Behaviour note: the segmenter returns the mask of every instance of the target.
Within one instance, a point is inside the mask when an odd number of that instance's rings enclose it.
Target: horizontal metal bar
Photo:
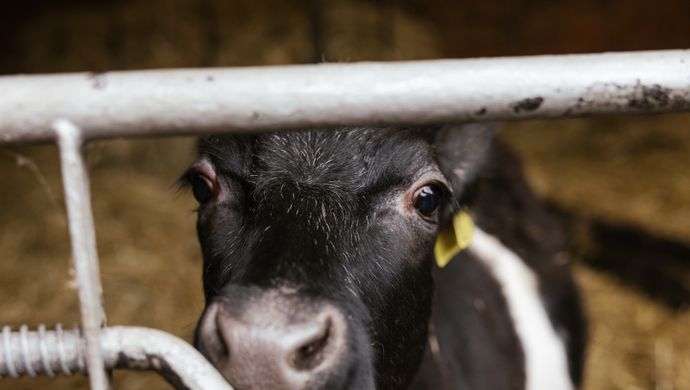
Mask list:
[[[0,77],[0,142],[33,142],[54,140],[54,133],[50,125],[57,118],[68,119],[82,129],[86,139],[122,136],[191,134],[224,131],[241,131],[340,125],[422,124],[461,121],[479,121],[650,112],[685,111],[690,109],[690,50],[618,53],[382,63],[327,64],[277,67],[222,68]]]
[[[109,369],[153,370],[160,374],[177,389],[204,390],[233,390],[220,374],[202,355],[186,342],[161,330],[137,327],[110,327],[103,329],[100,335],[100,346],[104,354],[105,366]],[[52,377],[57,373],[68,375],[87,372],[85,363],[86,347],[85,340],[78,329],[64,330],[58,325],[55,331],[46,331],[44,326],[39,326],[38,331],[28,331],[25,325],[13,332],[5,326],[0,334],[0,380],[5,376],[12,377],[46,375]]]

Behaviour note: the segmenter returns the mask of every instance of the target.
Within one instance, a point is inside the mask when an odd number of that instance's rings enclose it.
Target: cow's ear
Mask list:
[[[434,142],[437,154],[438,163],[441,171],[452,187],[456,200],[462,198],[467,186],[476,178],[487,159],[494,135],[495,124],[465,124],[463,125],[447,125],[440,128],[436,134]]]

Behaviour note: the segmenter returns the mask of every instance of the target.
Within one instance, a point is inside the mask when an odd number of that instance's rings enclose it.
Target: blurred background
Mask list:
[[[324,61],[397,60],[683,48],[690,46],[690,1],[645,2],[592,0],[320,0],[285,1],[275,0],[5,0],[0,7],[0,74],[67,72],[186,67],[296,64]],[[504,124],[500,136],[521,154],[531,184],[570,229],[572,240],[569,250],[591,321],[591,338],[584,389],[690,389],[690,115],[686,114],[519,122]],[[202,307],[200,253],[196,243],[192,196],[177,191],[173,183],[194,157],[194,138],[98,141],[88,146],[88,158],[104,291],[109,324],[159,327],[189,340]],[[57,152],[54,145],[0,146],[0,324],[77,324],[78,308],[69,265],[70,255]],[[88,388],[85,378],[1,380],[0,389]],[[154,374],[116,372],[116,389],[160,389],[170,388]]]

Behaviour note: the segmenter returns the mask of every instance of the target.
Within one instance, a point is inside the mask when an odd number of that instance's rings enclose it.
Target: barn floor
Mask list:
[[[111,325],[140,325],[160,328],[190,340],[202,304],[199,253],[194,232],[194,204],[189,194],[178,193],[174,181],[192,159],[194,146],[192,138],[95,142],[88,150],[101,269],[108,317]],[[21,59],[22,72],[221,65],[279,64],[310,61],[311,52],[305,15],[279,1],[235,1],[231,8],[225,1],[208,0],[225,18],[215,33],[224,39],[212,49],[213,31],[208,30],[192,1],[130,1],[104,8],[66,8],[38,14],[21,30],[21,46],[30,48]],[[507,123],[502,134],[522,156],[533,187],[545,198],[577,214],[635,226],[690,245],[690,115],[671,115],[664,116]],[[69,266],[69,248],[57,154],[53,145],[0,148],[0,324],[78,323],[78,309]],[[592,336],[585,385],[585,390],[690,389],[690,311],[687,306],[674,309],[650,297],[610,273],[602,272],[575,258],[575,271],[590,315]],[[414,13],[398,11],[391,15],[392,24],[380,29],[381,13],[369,3],[338,0],[327,11],[330,33],[327,43],[331,61],[370,59],[388,60],[439,57],[439,46],[429,22]],[[84,378],[0,380],[0,389],[87,389]],[[155,374],[115,372],[117,389],[146,389],[169,388]]]
[[[532,186],[546,199],[584,218],[593,218],[636,228],[667,239],[690,244],[690,148],[690,115],[672,115],[523,122],[506,124],[502,135],[521,155]],[[584,264],[576,258],[576,275],[586,303],[591,325],[591,337],[586,376],[585,389],[690,389],[690,302],[675,308],[664,304],[622,280],[614,273],[606,273],[591,268],[591,263]],[[687,258],[682,272],[686,290],[690,284],[690,272]]]

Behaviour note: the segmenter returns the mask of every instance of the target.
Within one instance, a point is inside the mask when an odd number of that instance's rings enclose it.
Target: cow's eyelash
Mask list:
[[[180,191],[187,190],[191,187],[191,181],[190,183],[191,176],[193,173],[193,168],[189,168],[179,177],[175,180],[174,184]]]

